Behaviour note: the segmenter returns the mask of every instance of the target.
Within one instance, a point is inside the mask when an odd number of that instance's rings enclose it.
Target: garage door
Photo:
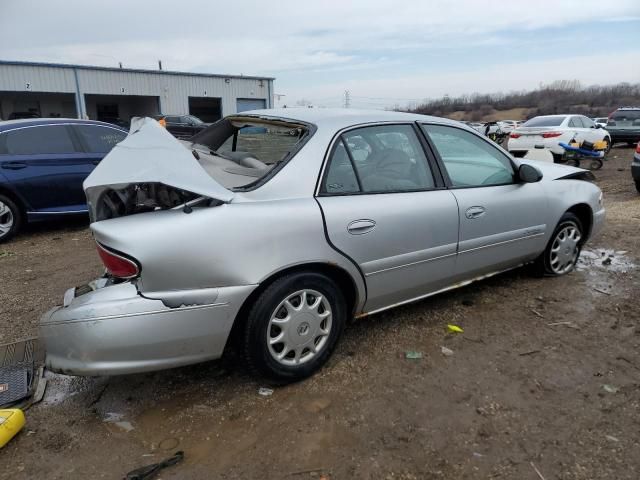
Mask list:
[[[251,110],[264,109],[266,108],[266,99],[237,99],[237,107],[236,109],[238,113]]]

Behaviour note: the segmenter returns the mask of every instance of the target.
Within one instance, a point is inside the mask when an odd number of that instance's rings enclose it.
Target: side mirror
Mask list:
[[[539,182],[543,178],[543,174],[538,168],[528,164],[521,164],[518,170],[518,175],[520,182],[525,183],[532,183]]]
[[[603,128],[602,125],[598,124],[595,124],[593,128],[599,129]]]

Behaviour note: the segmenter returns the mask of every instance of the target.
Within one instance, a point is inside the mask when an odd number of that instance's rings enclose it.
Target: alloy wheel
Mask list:
[[[8,234],[11,230],[14,224],[14,215],[9,206],[4,203],[0,200],[0,238],[1,238]]]
[[[267,329],[267,343],[270,354],[278,362],[283,365],[294,366],[305,363],[318,355],[323,349],[327,343],[332,326],[332,312],[328,299],[318,291],[310,289],[304,289],[287,296],[276,308],[271,316]]]
[[[577,261],[580,251],[581,232],[575,224],[571,223],[559,230],[554,239],[550,253],[550,260],[549,264],[552,271],[556,274],[565,274],[572,270]]]

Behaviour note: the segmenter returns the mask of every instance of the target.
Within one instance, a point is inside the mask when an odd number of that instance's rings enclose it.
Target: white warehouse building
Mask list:
[[[248,110],[273,107],[273,78],[236,75],[226,75],[122,68],[12,61],[0,61],[0,119],[22,118],[31,116],[48,117],[83,118],[113,122],[128,122],[132,116],[147,116],[161,114],[175,115],[192,114],[207,122],[213,122],[226,115]]]

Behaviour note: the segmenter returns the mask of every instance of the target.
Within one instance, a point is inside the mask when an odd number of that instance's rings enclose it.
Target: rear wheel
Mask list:
[[[579,257],[584,239],[584,233],[582,224],[577,216],[571,212],[567,212],[561,218],[543,254],[536,260],[535,264],[537,272],[551,276],[558,276],[566,274],[570,272],[574,269]]]
[[[244,355],[251,369],[260,375],[276,383],[288,383],[308,377],[324,365],[332,353],[342,332],[346,319],[346,304],[343,294],[329,278],[320,274],[309,272],[301,272],[288,275],[277,280],[261,293],[249,311],[244,336]]]
[[[636,191],[637,190],[640,194],[640,180],[635,180]]]
[[[19,208],[14,201],[7,197],[0,194],[0,243],[9,239],[18,231],[22,223],[22,214]]]

